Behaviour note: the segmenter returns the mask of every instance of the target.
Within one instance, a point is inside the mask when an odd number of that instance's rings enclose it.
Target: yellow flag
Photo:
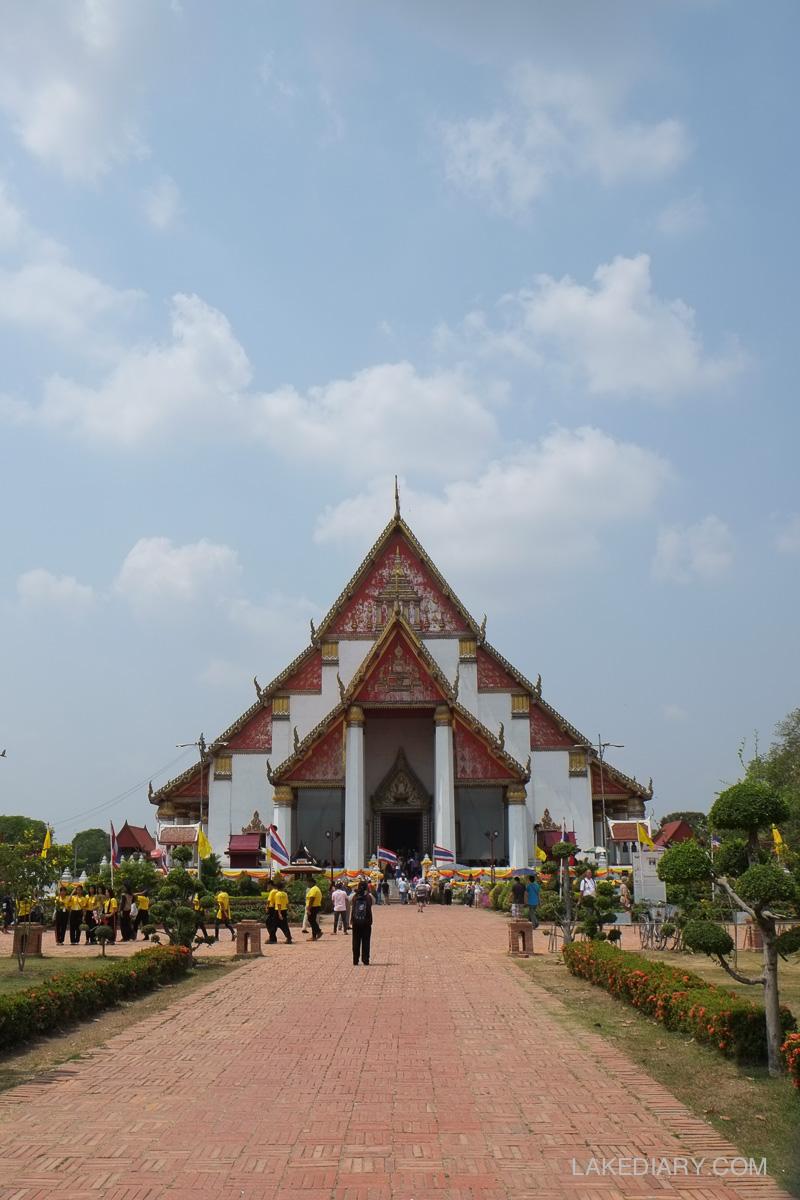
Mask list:
[[[41,852],[41,858],[45,860],[52,844],[51,833],[50,829],[48,826],[44,839]]]
[[[784,846],[784,841],[780,832],[774,823],[772,826],[772,835],[775,851],[779,855],[783,852]]]
[[[643,824],[637,822],[637,839],[640,845],[650,849],[655,849],[655,844]]]
[[[537,844],[535,848],[535,856],[538,861],[547,861],[547,856],[544,850]]]
[[[205,859],[212,855],[213,850],[210,842],[201,826],[198,831],[198,837],[197,841],[198,851],[198,858]]]

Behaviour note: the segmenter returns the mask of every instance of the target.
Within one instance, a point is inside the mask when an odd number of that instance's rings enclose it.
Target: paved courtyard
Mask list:
[[[733,1156],[734,1149],[598,1036],[572,1031],[558,1019],[558,1003],[506,958],[504,922],[491,913],[433,907],[423,914],[394,906],[375,910],[372,965],[353,969],[348,938],[328,934],[317,944],[269,947],[264,957],[192,993],[89,1055],[35,1082],[0,1095],[0,1200],[512,1200],[602,1200],[678,1196],[682,1200],[727,1200],[784,1195],[767,1179],[576,1174],[600,1159]]]

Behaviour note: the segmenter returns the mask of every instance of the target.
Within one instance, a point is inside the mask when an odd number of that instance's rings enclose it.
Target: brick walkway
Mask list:
[[[571,1032],[553,1016],[559,1002],[530,982],[504,954],[505,924],[491,913],[432,908],[423,914],[393,906],[376,910],[372,966],[352,968],[348,939],[327,934],[318,944],[279,945],[226,980],[212,983],[114,1038],[83,1060],[0,1096],[0,1200],[505,1200],[614,1200],[677,1196],[681,1200],[730,1200],[783,1195],[768,1179],[575,1176],[572,1161],[585,1168],[591,1158],[735,1155],[734,1149],[598,1036]]]

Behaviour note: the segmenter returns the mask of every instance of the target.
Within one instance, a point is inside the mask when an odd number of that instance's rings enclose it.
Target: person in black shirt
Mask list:
[[[358,884],[352,907],[351,916],[353,965],[359,965],[359,960],[365,965],[369,965],[372,927],[372,911],[373,899],[368,890],[366,880],[361,879]]]

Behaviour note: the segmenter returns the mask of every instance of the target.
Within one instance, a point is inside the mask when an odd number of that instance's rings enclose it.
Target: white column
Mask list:
[[[433,837],[435,842],[456,854],[455,789],[452,716],[449,708],[444,704],[435,709],[435,753],[434,776],[435,782],[434,805],[434,826]]]
[[[512,784],[506,788],[506,798],[508,818],[509,864],[512,869],[529,867],[529,854],[527,830],[528,824],[526,808],[526,794],[525,787],[521,784]]]
[[[292,812],[295,800],[293,789],[285,785],[279,785],[274,789],[273,800],[273,807],[274,821],[278,834],[286,847],[290,855],[294,852],[292,837]]]
[[[347,711],[346,720],[345,796],[344,865],[346,870],[355,870],[366,866],[365,829],[365,791],[364,712],[359,707],[353,706]]]

